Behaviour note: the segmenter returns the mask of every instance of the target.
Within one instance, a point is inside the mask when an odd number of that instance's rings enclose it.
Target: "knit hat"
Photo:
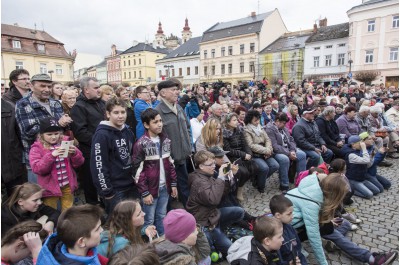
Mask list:
[[[190,234],[194,232],[196,228],[196,221],[192,214],[189,213],[183,209],[172,210],[168,212],[163,221],[164,231],[166,239],[174,243],[180,243],[187,238]]]
[[[348,144],[350,144],[350,145],[361,141],[361,140],[360,136],[356,135],[351,135],[353,136],[350,136],[348,140]]]
[[[39,121],[40,127],[40,133],[52,132],[61,131],[62,129],[57,122],[53,117],[49,117],[42,119]]]
[[[365,139],[369,136],[368,132],[364,132],[360,134],[359,135],[360,139],[363,140]]]

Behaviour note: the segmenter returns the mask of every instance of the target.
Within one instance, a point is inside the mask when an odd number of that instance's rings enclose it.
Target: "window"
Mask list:
[[[195,66],[195,75],[198,75],[198,66]]]
[[[128,60],[128,66],[130,66],[130,60]]]
[[[375,30],[375,20],[369,20],[368,23],[368,32],[374,32]]]
[[[244,63],[242,63],[244,62],[240,63],[240,73],[244,73]]]
[[[207,66],[204,66],[204,75],[207,76],[208,75],[208,71]]]
[[[159,77],[162,77],[162,72],[163,71],[159,70]]]
[[[182,68],[179,68],[178,70],[179,76],[182,76]]]
[[[126,61],[122,62],[124,63],[124,66],[126,66]]]
[[[23,62],[21,61],[16,61],[16,69],[23,69]]]
[[[338,65],[344,65],[345,59],[345,55],[343,52],[342,54],[338,54]]]
[[[211,67],[211,75],[215,75],[215,65],[214,65],[212,66]]]
[[[207,50],[204,50],[204,59],[207,59]]]
[[[241,44],[240,47],[240,54],[244,54],[244,44]]]
[[[225,47],[221,47],[221,57],[225,56]]]
[[[135,66],[136,64],[136,59],[133,60],[134,64]]]
[[[212,49],[211,52],[211,58],[215,58],[215,49]]]
[[[44,63],[40,63],[40,73],[43,74],[47,74],[47,65]]]
[[[332,55],[326,55],[325,58],[325,66],[331,66],[331,63]]]
[[[13,40],[12,43],[13,48],[17,49],[21,49],[21,42],[18,40]]]
[[[255,43],[250,43],[250,53],[254,53],[255,51]]]
[[[319,67],[319,58],[321,57],[317,56],[314,56],[314,67]]]
[[[140,80],[142,77],[142,73],[143,72],[139,71],[139,76]]]
[[[228,64],[228,74],[232,74],[232,64]]]
[[[221,74],[225,74],[225,64],[221,64]]]
[[[141,63],[141,59],[139,57],[139,66]]]
[[[37,48],[38,46],[38,51],[41,52],[45,52],[45,45],[43,44],[38,44]]]
[[[187,67],[187,75],[190,75],[190,67]]]
[[[171,73],[174,78],[175,75],[175,69],[171,69]]]
[[[126,79],[126,72],[124,72],[124,79]]]
[[[327,49],[332,48],[332,45],[327,45],[326,47]]]
[[[228,55],[232,55],[233,53],[233,47],[232,46],[228,46]]]
[[[388,60],[393,61],[398,61],[398,47],[394,47],[396,48],[390,48],[390,59]]]
[[[131,72],[128,72],[128,78],[131,79]]]
[[[58,64],[56,64],[56,75],[63,75],[63,72],[62,65]]]
[[[254,61],[253,61],[249,63],[249,68],[250,72],[254,72],[255,68],[254,65]]]
[[[373,61],[373,50],[367,50],[366,52],[366,56],[365,63],[372,63]]]
[[[392,24],[392,28],[399,28],[399,15],[394,15],[396,16],[393,16]]]
[[[320,50],[320,47],[314,47],[314,50]]]
[[[338,47],[345,47],[347,45],[344,43],[340,43],[342,44],[338,44]]]

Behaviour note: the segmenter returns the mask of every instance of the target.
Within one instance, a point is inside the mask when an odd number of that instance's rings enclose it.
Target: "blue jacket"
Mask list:
[[[143,135],[145,130],[143,124],[141,120],[141,113],[148,108],[155,108],[155,106],[159,104],[156,104],[154,107],[153,105],[148,103],[144,100],[136,98],[134,102],[134,112],[137,123],[136,128],[136,139],[138,139]]]
[[[295,228],[299,228],[305,225],[307,234],[309,240],[317,260],[322,265],[326,265],[328,264],[323,250],[319,226],[319,214],[323,201],[323,194],[319,184],[318,178],[316,174],[308,176],[301,181],[298,187],[289,191],[286,195],[292,202],[294,208],[292,226]]]
[[[109,197],[114,195],[116,191],[120,191],[126,189],[134,184],[133,173],[132,160],[134,140],[134,136],[131,130],[130,131],[126,125],[121,131],[109,125],[109,122],[104,121],[99,124],[93,137],[91,148],[91,170],[93,182],[99,195],[105,197]]]
[[[58,238],[56,233],[54,233],[46,240],[38,256],[36,264],[59,265],[99,265],[101,264],[97,253],[97,249],[95,248],[92,249],[94,255],[84,257],[80,256],[73,255],[68,253],[66,247]]]
[[[97,247],[98,253],[105,257],[109,257],[108,258],[112,255],[125,247],[130,244],[129,240],[124,237],[125,236],[120,235],[116,235],[114,238],[114,243],[110,255],[107,255],[108,248],[109,244],[109,240],[108,235],[109,235],[109,231],[103,231],[101,234],[101,239],[100,243]]]

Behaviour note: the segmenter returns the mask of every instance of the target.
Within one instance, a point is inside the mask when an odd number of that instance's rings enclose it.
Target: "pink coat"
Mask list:
[[[290,134],[291,136],[292,134],[292,130],[295,124],[296,124],[298,120],[297,116],[296,118],[293,118],[291,114],[288,112],[287,111],[287,115],[289,119],[289,120],[286,124],[286,128],[287,128]]]
[[[31,166],[33,173],[37,174],[38,180],[38,184],[46,190],[43,193],[43,197],[62,196],[61,190],[59,185],[56,168],[56,158],[52,156],[52,150],[46,149],[40,141],[36,141],[31,147],[29,155],[30,166]],[[76,147],[76,151],[74,155],[70,156],[64,160],[69,183],[71,191],[72,193],[78,188],[76,174],[73,168],[76,168],[80,166],[84,163],[84,158],[81,151]],[[64,140],[68,140],[68,137],[64,137],[63,141]]]

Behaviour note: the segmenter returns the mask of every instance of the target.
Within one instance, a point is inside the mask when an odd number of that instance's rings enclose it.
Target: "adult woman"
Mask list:
[[[247,111],[245,107],[241,106],[237,106],[235,109],[235,112],[238,116],[238,125],[241,130],[245,125],[244,120],[244,119]]]
[[[349,189],[347,182],[341,174],[337,173],[333,173],[328,176],[324,174],[315,174],[308,176],[301,181],[299,187],[289,191],[286,195],[292,202],[294,210],[292,224],[293,228],[305,228],[309,240],[318,263],[324,265],[328,264],[323,250],[321,236],[326,239],[332,242],[349,256],[364,263],[375,264],[389,264],[396,256],[396,252],[380,253],[372,253],[365,249],[362,249],[352,242],[345,235],[351,228],[350,222],[341,218],[336,218],[335,213],[341,204]]]
[[[28,220],[36,220],[44,216],[48,216],[42,228],[52,234],[56,223],[60,214],[57,210],[43,204],[41,199],[43,191],[42,187],[36,184],[30,183],[24,183],[24,184],[16,186],[12,194],[2,206],[1,211],[1,233],[3,235],[16,224]]]
[[[292,104],[293,105],[288,106],[287,117],[288,115],[289,120],[286,124],[286,128],[287,128],[291,136],[292,133],[292,130],[294,126],[300,118],[298,114],[298,108],[296,105]]]
[[[76,102],[77,94],[74,90],[65,90],[62,95],[61,97],[62,103],[61,103],[65,114],[71,115],[70,114],[70,112],[72,108]]]
[[[115,92],[116,96],[121,100],[125,102],[126,106],[127,106],[126,111],[127,114],[126,123],[129,127],[131,131],[135,134],[136,128],[136,124],[137,124],[134,111],[132,104],[130,100],[130,95],[129,91],[126,87],[120,86],[115,90]]]
[[[114,91],[112,87],[108,85],[103,85],[99,87],[100,91],[100,96],[103,101],[106,102],[109,100],[114,93]]]
[[[260,119],[261,115],[258,111],[254,110],[250,110],[246,115],[245,120],[246,125],[244,129],[244,134],[246,142],[250,148],[253,153],[253,160],[256,164],[259,170],[256,175],[257,183],[253,183],[253,186],[257,186],[257,188],[260,193],[264,193],[266,179],[279,169],[279,165],[276,160],[272,156],[272,147],[271,142],[266,132],[262,128],[260,124]]]
[[[51,98],[52,98],[58,101],[61,101],[61,99],[63,92],[64,88],[62,84],[58,82],[54,82],[53,84],[52,82],[51,96],[50,94]]]

